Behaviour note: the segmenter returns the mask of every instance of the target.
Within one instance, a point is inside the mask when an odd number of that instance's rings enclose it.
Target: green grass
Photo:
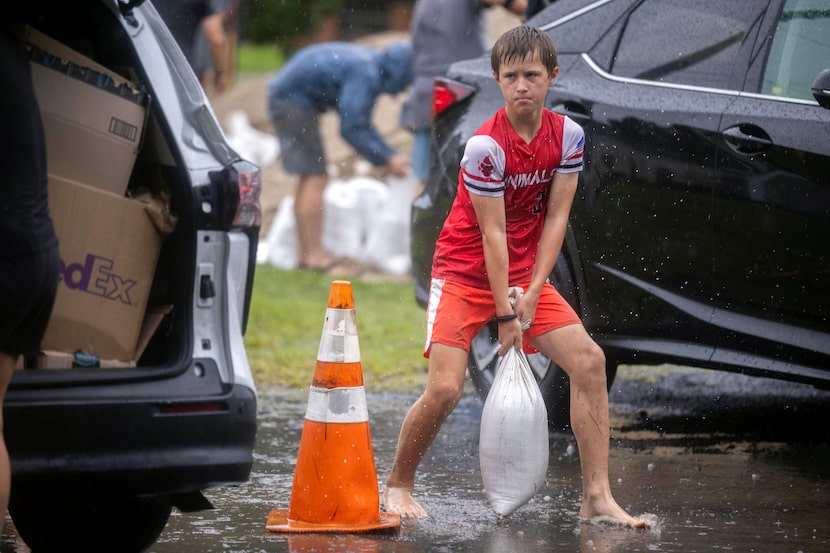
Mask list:
[[[258,265],[256,272],[251,309],[245,342],[249,359],[257,384],[296,387],[308,387],[312,381],[325,318],[331,284],[337,277],[302,271],[280,270],[268,265]],[[342,278],[352,283],[364,385],[368,391],[420,391],[426,381],[427,361],[422,355],[425,321],[424,311],[414,302],[412,282],[366,281],[354,278]]]
[[[268,73],[276,71],[284,63],[285,59],[283,52],[276,44],[271,45],[261,44],[241,43],[238,48],[237,67],[238,73]]]

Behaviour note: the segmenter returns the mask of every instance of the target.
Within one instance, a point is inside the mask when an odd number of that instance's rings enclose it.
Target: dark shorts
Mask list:
[[[290,101],[272,96],[269,100],[269,112],[280,146],[280,155],[283,167],[288,173],[299,175],[326,175],[326,161],[319,126],[319,118],[317,113],[300,106]]]
[[[34,256],[0,257],[0,352],[12,355],[35,355],[38,351],[52,311],[57,290],[60,260],[57,246]]]

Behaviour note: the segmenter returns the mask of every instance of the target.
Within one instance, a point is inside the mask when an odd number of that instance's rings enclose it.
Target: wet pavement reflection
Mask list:
[[[499,522],[486,500],[478,464],[478,434],[482,405],[471,388],[446,423],[420,467],[416,487],[417,497],[432,516],[422,520],[404,520],[399,532],[391,534],[269,534],[264,529],[269,510],[288,508],[298,446],[308,397],[306,390],[269,389],[260,391],[260,419],[254,469],[249,482],[238,488],[210,490],[206,493],[216,510],[184,514],[174,510],[160,540],[150,549],[153,553],[266,552],[472,552],[499,553],[555,551],[586,553],[637,552],[740,551],[805,553],[830,551],[830,438],[826,423],[830,394],[806,386],[708,371],[670,367],[621,367],[611,394],[612,425],[611,474],[615,498],[633,514],[652,513],[658,523],[652,531],[638,531],[580,523],[576,516],[580,500],[580,473],[575,443],[571,435],[552,434],[547,487],[511,516]],[[390,469],[402,417],[416,397],[410,394],[367,394],[370,427],[379,480],[383,480]],[[0,553],[24,553],[28,550],[6,531],[0,544]]]

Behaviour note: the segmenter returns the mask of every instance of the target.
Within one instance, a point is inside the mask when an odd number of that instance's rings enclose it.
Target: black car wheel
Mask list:
[[[156,541],[167,523],[171,510],[169,502],[153,499],[124,498],[102,502],[92,502],[71,494],[56,495],[52,490],[45,492],[41,489],[18,489],[11,499],[9,510],[18,533],[33,553],[63,552],[76,549],[91,553],[103,552],[136,553],[144,551]],[[77,539],[80,543],[71,545]]]
[[[569,380],[566,372],[542,353],[535,353],[527,356],[529,364],[539,387],[546,406],[549,426],[552,431],[570,431],[570,397]],[[468,358],[468,371],[481,400],[485,401],[493,382],[498,361],[498,331],[496,322],[491,320],[473,340]],[[565,255],[560,257],[549,280],[578,313],[580,312],[573,273]],[[609,390],[616,374],[617,362],[607,358],[606,368],[607,384]]]

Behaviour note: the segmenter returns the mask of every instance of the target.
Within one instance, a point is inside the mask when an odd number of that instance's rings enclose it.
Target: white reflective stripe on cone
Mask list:
[[[357,331],[355,310],[351,309],[342,309],[328,308],[317,356],[318,361],[341,363],[353,363],[360,362],[360,349]]]
[[[309,421],[324,423],[359,423],[368,422],[368,411],[363,387],[339,388],[330,389],[311,386],[305,419]]]

